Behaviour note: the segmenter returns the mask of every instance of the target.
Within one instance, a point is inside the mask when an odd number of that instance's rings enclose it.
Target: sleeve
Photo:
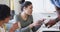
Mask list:
[[[32,30],[34,32],[35,32],[41,27],[39,26],[35,26],[37,27],[33,27]]]
[[[30,32],[31,30],[28,26],[24,28],[22,28],[21,27],[20,32]]]
[[[37,27],[33,27],[32,30],[34,32],[35,32],[42,26],[35,26]],[[32,23],[33,21],[33,16],[32,18]]]
[[[60,0],[51,0],[51,3],[55,6],[59,7],[60,9]]]

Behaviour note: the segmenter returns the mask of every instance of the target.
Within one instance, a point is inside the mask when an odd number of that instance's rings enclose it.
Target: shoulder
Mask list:
[[[33,16],[31,15],[30,14],[30,19],[33,20]]]
[[[22,14],[18,14],[14,16],[17,17],[19,18],[21,15]]]

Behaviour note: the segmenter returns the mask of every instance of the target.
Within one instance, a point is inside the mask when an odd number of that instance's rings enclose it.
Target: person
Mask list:
[[[35,22],[33,22],[32,11],[33,11],[33,7],[31,2],[30,1],[26,1],[22,4],[21,11],[22,11],[19,15],[15,15],[17,16],[15,17],[17,22],[19,22],[21,27],[20,30],[20,32],[32,32],[30,31],[35,32],[40,28],[40,27],[42,23],[45,19],[39,20]],[[15,31],[18,27],[18,23],[17,23],[13,24],[13,25],[10,30],[12,31],[10,32],[15,32]]]
[[[51,0],[52,4],[55,6],[57,14],[58,17],[55,19],[51,19],[47,24],[46,22],[46,26],[50,28],[51,27],[56,24],[56,23],[60,21],[60,0]]]
[[[7,31],[6,28],[5,23],[8,23],[10,19],[10,15],[11,17],[10,13],[10,9],[7,5],[1,4],[0,5],[0,32],[6,32]]]

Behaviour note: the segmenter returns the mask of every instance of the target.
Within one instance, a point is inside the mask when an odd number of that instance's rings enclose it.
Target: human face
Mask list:
[[[33,15],[32,14],[33,9],[31,8],[33,8],[32,5],[29,5],[29,6],[25,8],[25,13],[29,15]]]
[[[10,19],[10,17],[8,17],[4,19],[4,23],[8,23]]]

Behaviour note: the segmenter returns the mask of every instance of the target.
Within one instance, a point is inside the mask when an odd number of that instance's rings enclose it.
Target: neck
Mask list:
[[[29,15],[24,12],[22,12],[22,15],[27,16]]]
[[[21,15],[24,20],[27,20],[28,16],[25,12],[22,12]]]
[[[1,28],[4,23],[3,21],[0,21],[0,24]]]

